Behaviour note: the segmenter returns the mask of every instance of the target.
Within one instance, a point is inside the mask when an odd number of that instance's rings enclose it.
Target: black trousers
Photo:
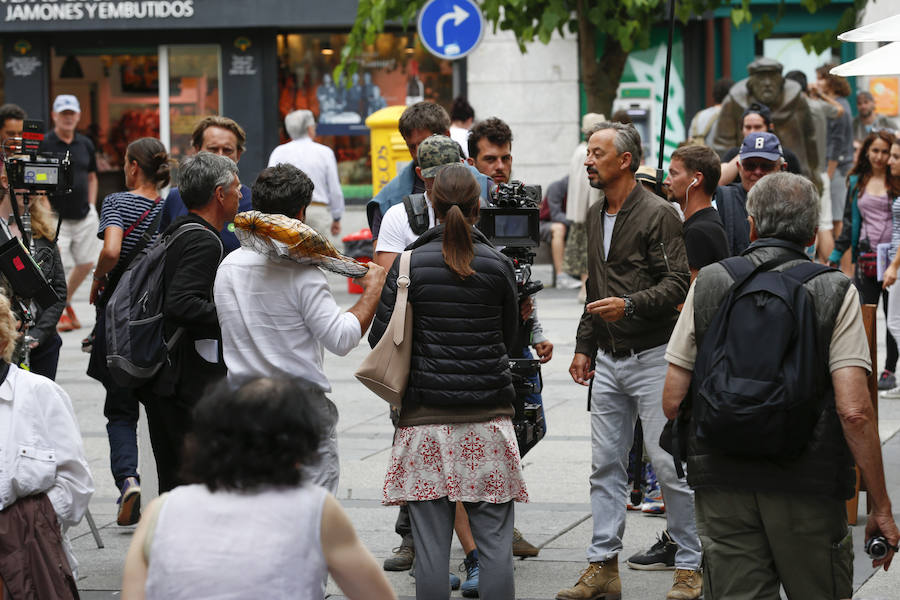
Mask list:
[[[874,277],[867,277],[861,274],[857,268],[854,279],[854,283],[859,291],[861,302],[863,304],[873,304],[877,305],[880,297],[882,301],[882,306],[885,316],[887,315],[887,307],[888,291],[883,289],[881,283],[877,281]],[[895,372],[898,359],[898,345],[888,329],[885,333],[886,355],[884,365],[884,369],[891,372]],[[877,369],[877,365],[873,365],[873,369]]]
[[[157,467],[159,494],[165,493],[184,482],[179,476],[184,440],[192,425],[191,413],[195,402],[175,396],[142,395],[141,399],[145,406],[148,422],[149,435]]]

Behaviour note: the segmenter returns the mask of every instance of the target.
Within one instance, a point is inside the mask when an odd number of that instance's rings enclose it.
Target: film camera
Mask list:
[[[498,184],[491,192],[490,204],[480,210],[480,220],[477,227],[500,251],[511,259],[513,263],[519,303],[543,289],[543,284],[537,280],[533,280],[531,268],[535,255],[531,249],[538,246],[540,242],[539,204],[542,198],[540,186],[530,186],[518,181]],[[521,457],[541,440],[546,429],[544,424],[542,406],[530,400],[542,391],[542,383],[539,359],[524,358],[530,342],[534,319],[530,318],[520,324],[514,344],[509,350],[511,371],[516,394],[514,425],[516,431]]]
[[[71,190],[73,174],[68,153],[61,155],[39,152],[39,146],[44,137],[43,122],[35,120],[26,120],[23,124],[22,137],[3,140],[3,159],[9,183],[12,211],[23,240],[8,236],[0,230],[0,271],[4,275],[23,309],[22,320],[27,323],[29,315],[23,300],[32,300],[45,309],[60,300],[43,275],[39,266],[32,257],[31,222],[28,208],[31,197],[37,194],[65,193]],[[21,194],[24,211],[20,209],[17,194]]]

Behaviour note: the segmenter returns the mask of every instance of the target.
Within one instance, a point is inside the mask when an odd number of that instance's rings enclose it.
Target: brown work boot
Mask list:
[[[667,600],[695,600],[701,597],[702,593],[702,576],[700,570],[680,569],[676,569],[674,576],[674,581],[672,587],[666,596]]]
[[[411,537],[410,539],[403,539],[400,547],[393,549],[391,556],[386,559],[383,564],[384,571],[402,571],[409,570],[413,567],[413,563],[415,556],[415,551]]]
[[[518,529],[514,528],[512,546],[513,555],[519,557],[536,557],[539,553],[539,548],[538,548],[526,540]]]
[[[556,600],[621,600],[621,582],[619,576],[617,557],[605,561],[590,563],[588,567],[581,575],[574,587],[562,590],[556,595]]]

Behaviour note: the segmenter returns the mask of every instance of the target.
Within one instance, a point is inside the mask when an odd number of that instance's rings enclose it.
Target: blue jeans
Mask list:
[[[586,556],[590,562],[610,560],[621,551],[625,527],[628,454],[632,446],[636,419],[641,419],[646,447],[665,500],[668,533],[678,545],[675,563],[677,568],[698,570],[701,563],[701,547],[696,528],[694,513],[694,496],[685,479],[677,479],[672,457],[659,446],[659,438],[666,421],[662,408],[662,392],[667,366],[664,356],[665,346],[659,346],[625,358],[614,358],[599,351],[597,358],[591,392],[592,472],[590,478],[590,494],[593,518],[593,537]]]

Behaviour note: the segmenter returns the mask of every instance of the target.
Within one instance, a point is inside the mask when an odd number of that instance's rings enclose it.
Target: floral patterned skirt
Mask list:
[[[398,504],[408,501],[425,501],[446,497],[452,501],[503,503],[510,501],[527,502],[528,496],[522,472],[517,442],[510,417],[499,417],[485,422],[410,426],[397,428],[384,487],[384,505]]]

